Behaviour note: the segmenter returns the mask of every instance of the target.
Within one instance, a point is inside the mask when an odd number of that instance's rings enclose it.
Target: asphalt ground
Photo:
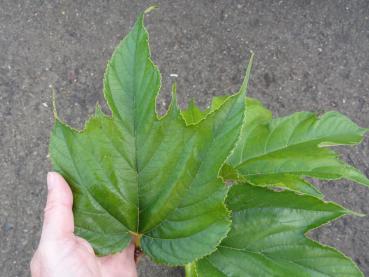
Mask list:
[[[46,192],[46,175],[51,166],[47,157],[49,136],[53,121],[50,86],[55,88],[59,115],[78,129],[92,113],[96,102],[104,103],[102,95],[102,78],[106,63],[118,41],[128,32],[138,13],[153,4],[159,4],[160,8],[146,17],[146,24],[149,31],[153,58],[160,68],[163,78],[162,94],[157,101],[161,111],[168,105],[170,86],[173,81],[169,74],[176,74],[179,101],[183,106],[193,97],[201,107],[207,107],[212,96],[235,92],[239,88],[251,49],[256,55],[250,86],[249,95],[261,99],[278,117],[302,110],[321,112],[335,109],[347,115],[364,128],[369,126],[369,1],[362,0],[332,1],[190,1],[186,0],[164,1],[54,1],[34,0],[22,1],[0,0],[0,245],[0,277],[29,276],[29,261],[38,243]],[[334,246],[353,258],[365,274],[369,276],[369,218],[347,216],[310,234],[324,243]],[[328,198],[358,212],[369,214],[369,189],[345,181],[317,183]],[[368,136],[359,147],[340,149],[344,158],[369,175],[369,141]],[[144,259],[139,268],[140,276],[181,276],[181,270],[154,266],[148,259]]]

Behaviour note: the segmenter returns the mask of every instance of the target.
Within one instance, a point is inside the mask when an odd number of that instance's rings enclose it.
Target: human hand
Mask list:
[[[96,257],[92,247],[86,240],[74,235],[74,224],[72,208],[73,200],[71,189],[61,175],[54,172],[50,172],[47,177],[48,189],[47,203],[44,212],[44,222],[40,242],[31,262],[31,271],[32,277],[116,277],[137,277],[137,272],[134,257],[135,246],[132,244],[121,252],[114,255],[103,257]]]

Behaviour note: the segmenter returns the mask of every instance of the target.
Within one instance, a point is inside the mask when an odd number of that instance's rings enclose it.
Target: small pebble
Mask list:
[[[9,223],[5,223],[3,226],[4,231],[7,233],[14,229],[14,225]]]

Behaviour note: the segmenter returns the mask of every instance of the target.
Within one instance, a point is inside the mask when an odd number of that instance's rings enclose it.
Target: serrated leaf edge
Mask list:
[[[330,249],[331,250],[337,253],[342,255],[342,257],[343,257],[350,261],[351,263],[357,270],[361,275],[363,277],[364,277],[364,275],[360,268],[358,266],[353,260],[353,259],[342,252],[338,249],[332,246],[323,244],[318,241],[307,236],[308,233],[329,224],[330,223],[341,218],[342,217],[346,215],[358,215],[357,213],[350,210],[333,201],[326,201],[315,196],[307,194],[302,194],[304,195],[299,194],[294,191],[288,190],[289,191],[294,194],[298,197],[311,197],[316,199],[324,203],[325,204],[331,204],[341,209],[342,213],[338,215],[333,218],[326,221],[326,222],[319,225],[314,226],[303,233],[303,237],[308,240],[324,248]],[[250,183],[246,183],[249,185],[260,188],[260,186],[257,186]],[[242,183],[238,183],[232,186],[239,185],[243,185]],[[196,269],[197,277],[203,277],[198,274]],[[279,193],[283,193],[283,190],[282,192],[274,191],[272,192]],[[204,257],[205,258],[211,255],[211,254]],[[270,189],[266,187],[265,189],[271,190]],[[197,262],[197,259],[196,261],[193,262]],[[218,247],[220,246],[219,244]],[[197,265],[196,268],[197,270]]]
[[[205,257],[210,255],[215,252],[222,241],[227,237],[229,232],[231,229],[232,220],[231,219],[231,215],[232,213],[225,203],[226,198],[228,197],[229,187],[226,187],[226,191],[225,196],[223,200],[222,206],[223,206],[227,214],[228,227],[226,232],[224,236],[220,238],[218,242],[215,246],[213,250],[208,253],[201,256],[192,261],[188,261],[187,263],[181,264],[169,264],[161,260],[155,258],[148,253],[144,253],[148,256],[155,262],[159,264],[170,266],[182,266],[188,263],[193,263]],[[248,87],[248,83],[251,72],[253,61],[254,54],[255,53],[251,52],[251,56],[247,67],[245,76],[239,92],[230,96],[223,102],[226,103],[230,98],[238,96],[238,94],[242,94],[246,95]],[[220,173],[221,169],[228,159],[233,153],[240,138],[241,132],[245,125],[245,121],[244,119],[246,115],[246,104],[244,107],[244,112],[243,116],[242,125],[232,149],[218,170],[218,174],[217,178],[221,179],[224,185],[224,180]],[[205,117],[195,124],[191,124],[187,125],[187,124],[182,115],[181,116],[183,121],[185,122],[186,126],[192,125],[197,125],[201,122],[211,114],[220,109],[224,104],[219,107],[213,111],[209,113]],[[172,90],[175,94],[175,86]],[[144,234],[141,235],[150,238]]]

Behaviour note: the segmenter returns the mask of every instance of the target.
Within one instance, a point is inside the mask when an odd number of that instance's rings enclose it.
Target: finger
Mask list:
[[[41,240],[50,239],[60,239],[73,234],[74,229],[73,212],[72,213],[73,198],[72,193],[70,188],[64,179],[61,175],[55,172],[49,172],[47,177],[48,193],[46,206],[44,212],[44,220],[42,232]]]

